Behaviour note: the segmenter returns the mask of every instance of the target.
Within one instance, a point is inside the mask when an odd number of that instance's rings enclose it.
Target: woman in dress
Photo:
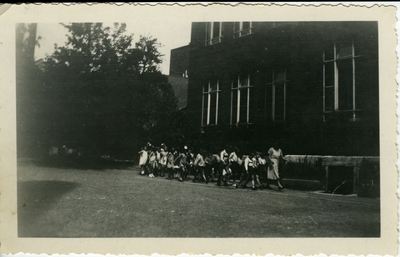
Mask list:
[[[268,160],[269,162],[267,174],[267,179],[270,180],[277,181],[277,183],[279,190],[283,189],[283,187],[280,182],[279,169],[280,162],[283,161],[287,162],[287,161],[284,157],[281,149],[280,148],[278,141],[275,145],[268,150]],[[269,187],[269,183],[267,182],[267,187]]]

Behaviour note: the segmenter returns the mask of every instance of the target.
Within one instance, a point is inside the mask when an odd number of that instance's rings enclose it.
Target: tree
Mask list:
[[[146,36],[141,36],[138,42],[135,44],[137,49],[143,53],[144,53],[141,57],[140,61],[138,63],[138,69],[141,74],[144,73],[154,73],[158,72],[158,65],[162,63],[161,58],[163,55],[158,51],[158,47],[159,47],[163,46],[157,42],[157,39],[150,37],[152,36],[144,37]]]
[[[44,107],[47,117],[51,117],[50,122],[46,124],[50,129],[52,136],[59,144],[68,141],[78,142],[88,149],[95,149],[98,154],[105,152],[123,155],[123,148],[130,151],[147,138],[152,137],[158,126],[167,126],[168,116],[176,110],[176,101],[171,86],[159,70],[158,66],[162,61],[162,56],[157,49],[162,45],[154,38],[141,36],[138,42],[133,44],[133,35],[126,35],[126,25],[115,23],[113,28],[105,27],[100,23],[89,23],[77,24],[62,24],[69,32],[68,39],[65,46],[55,46],[55,52],[44,61],[45,67],[42,92],[47,101]]]
[[[40,100],[36,97],[40,87],[41,72],[35,64],[34,55],[35,47],[40,45],[39,44],[40,37],[37,37],[36,32],[37,24],[19,23],[16,27],[16,96],[17,118],[17,138],[18,156],[25,156],[32,155],[40,151],[37,147],[40,147],[40,135],[41,131],[37,129],[37,115],[40,108]]]

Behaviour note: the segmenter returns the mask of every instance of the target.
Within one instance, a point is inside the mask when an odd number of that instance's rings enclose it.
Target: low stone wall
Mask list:
[[[350,164],[354,165],[369,164],[373,165],[374,164],[379,164],[380,157],[374,156],[330,156],[310,155],[286,155],[285,157],[289,162],[293,163],[304,164],[313,166],[317,166],[321,163],[334,163],[340,165],[346,166]]]
[[[379,166],[380,162],[379,157],[373,156],[329,156],[307,155],[285,155],[288,162],[282,169],[282,177],[284,181],[286,180],[287,187],[296,188],[301,187],[302,189],[315,190],[319,187],[328,193],[343,194],[348,194],[355,193],[361,196],[379,197],[380,171]]]

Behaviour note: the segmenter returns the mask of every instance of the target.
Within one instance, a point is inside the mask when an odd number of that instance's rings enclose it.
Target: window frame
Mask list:
[[[338,51],[337,42],[333,42],[333,59],[326,59],[326,50],[323,51],[323,104],[322,108],[323,114],[323,120],[326,121],[326,114],[338,112],[353,112],[352,121],[357,121],[356,112],[362,111],[360,109],[356,109],[356,66],[355,68],[356,59],[362,57],[362,55],[356,55],[354,42],[352,39],[351,44],[351,55],[347,55],[342,57],[338,57]],[[338,63],[351,59],[352,67],[352,104],[351,102],[352,108],[350,109],[340,109],[339,80],[339,72]],[[333,63],[333,68],[334,72],[333,77],[333,110],[326,110],[327,89],[332,87],[326,85],[326,79],[327,75],[326,66],[329,63]]]
[[[214,45],[222,42],[223,33],[222,32],[222,22],[207,22],[206,25],[206,29],[205,34],[206,32],[205,42],[205,46]],[[214,28],[214,23],[219,23],[219,27],[218,36],[216,37],[214,37],[214,32],[215,26]]]
[[[219,79],[215,79],[216,89],[213,90],[211,85],[212,85],[213,80],[209,80],[206,86],[203,86],[202,99],[202,108],[201,123],[202,127],[213,125],[218,125],[218,121],[219,101],[219,93],[221,92],[220,88]],[[215,122],[214,124],[210,124],[211,112],[211,98],[214,93],[216,98],[215,103]],[[206,121],[204,115],[205,111],[207,112],[206,117]],[[206,101],[205,99],[207,96],[207,106],[205,106]],[[204,89],[207,87],[207,90]]]
[[[237,77],[237,87],[234,87],[234,83],[232,79],[231,84],[231,98],[230,119],[230,125],[234,125],[237,126],[240,124],[251,124],[250,121],[250,96],[251,90],[254,86],[255,85],[251,85],[251,76],[253,76],[253,74],[249,73],[245,74],[239,74]],[[241,97],[241,93],[242,89],[247,91],[246,104],[246,122],[244,123],[240,123],[240,119]],[[234,123],[234,120],[233,114],[234,102],[234,94],[235,90],[237,92],[236,103],[236,118]],[[241,85],[241,76],[247,76],[247,84],[245,85]]]
[[[233,33],[233,37],[236,38],[245,37],[243,36],[251,35],[253,32],[253,22],[249,21],[245,21],[248,22],[249,22],[249,28],[243,29],[243,23],[245,22],[241,21],[243,22],[234,22]],[[239,28],[240,29],[236,30],[236,24],[239,23]]]
[[[272,97],[271,104],[271,118],[272,122],[285,122],[286,120],[286,106],[287,98],[286,100],[287,92],[287,83],[289,83],[289,81],[287,78],[287,70],[286,67],[283,71],[284,76],[283,80],[276,81],[275,78],[275,74],[279,74],[283,72],[276,72],[277,70],[279,71],[279,69],[273,69],[272,72],[272,81],[270,82],[266,81],[265,92],[265,111],[266,115],[265,120],[267,120],[268,114],[267,101],[268,93],[267,95],[268,86],[271,86],[272,90],[271,97]],[[283,119],[277,121],[276,118],[276,87],[278,86],[283,86]]]

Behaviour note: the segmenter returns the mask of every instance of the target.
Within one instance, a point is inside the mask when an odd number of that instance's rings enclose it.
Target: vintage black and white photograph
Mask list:
[[[279,238],[382,238],[382,172],[381,166],[382,108],[380,52],[380,28],[378,20],[314,20],[250,19],[236,14],[228,20],[211,18],[203,20],[186,18],[178,22],[154,18],[106,21],[15,22],[15,46],[17,229],[18,238]]]

